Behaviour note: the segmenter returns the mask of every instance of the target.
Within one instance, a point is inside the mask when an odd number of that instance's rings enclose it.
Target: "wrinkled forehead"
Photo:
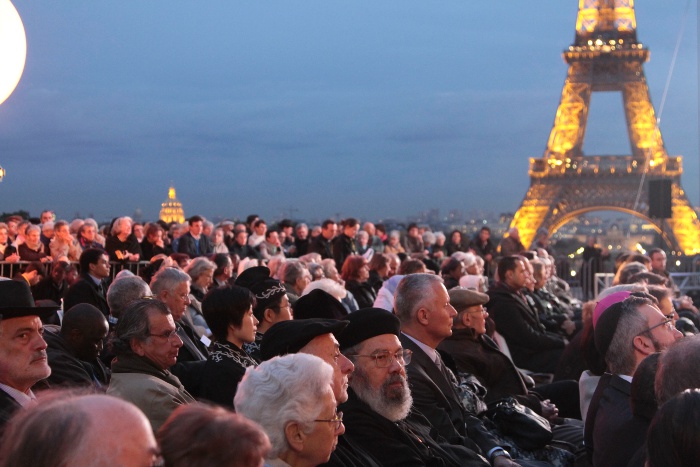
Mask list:
[[[371,354],[380,351],[385,351],[394,352],[400,350],[402,347],[398,337],[394,334],[384,334],[372,337],[364,341],[361,346],[361,352],[364,354]]]

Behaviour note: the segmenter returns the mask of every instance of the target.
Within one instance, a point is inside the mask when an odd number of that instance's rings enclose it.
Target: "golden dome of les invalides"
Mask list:
[[[161,204],[162,208],[160,211],[160,219],[167,223],[175,222],[178,223],[183,223],[185,219],[184,211],[181,203],[177,200],[175,188],[171,185],[168,191],[168,198]]]

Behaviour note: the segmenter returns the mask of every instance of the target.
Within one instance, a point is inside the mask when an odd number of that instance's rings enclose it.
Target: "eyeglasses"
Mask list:
[[[670,315],[664,315],[668,318],[667,319],[658,324],[648,328],[640,333],[638,334],[641,334],[649,332],[658,327],[664,326],[667,330],[672,332],[672,331],[676,329],[673,323],[673,318],[671,313],[670,317],[668,317]]]
[[[147,336],[152,337],[156,337],[160,338],[165,339],[170,343],[175,342],[180,339],[178,335],[176,330],[168,330],[161,334],[150,334]]]
[[[317,422],[324,422],[333,423],[335,424],[334,429],[336,431],[340,429],[343,419],[343,415],[342,411],[336,411],[335,417],[332,419],[317,419],[312,421]]]
[[[408,349],[402,349],[392,355],[389,351],[379,351],[369,355],[363,355],[355,354],[350,356],[370,358],[374,360],[376,367],[381,368],[385,368],[390,366],[395,359],[400,365],[405,366],[410,363],[412,355],[412,351]]]
[[[484,306],[479,306],[479,308],[477,309],[470,309],[472,310],[467,309],[466,311],[469,313],[477,313],[486,314],[487,312],[486,308],[482,307]]]

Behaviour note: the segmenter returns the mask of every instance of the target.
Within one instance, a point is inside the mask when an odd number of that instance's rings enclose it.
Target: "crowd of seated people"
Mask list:
[[[316,229],[286,221],[271,225],[253,215],[244,223],[225,222],[215,225],[198,215],[173,228],[160,222],[141,224],[121,216],[99,230],[93,220],[57,221],[51,212],[42,213],[41,224],[12,219],[0,224],[0,248],[4,266],[19,264],[0,285],[0,426],[0,465],[50,465],[54,458],[73,464],[89,464],[93,457],[105,458],[108,466],[124,454],[133,460],[120,465],[149,465],[163,459],[166,465],[374,466],[433,465],[597,465],[696,465],[683,441],[672,437],[666,444],[673,463],[662,464],[653,440],[661,439],[660,427],[676,424],[669,414],[697,405],[697,397],[685,389],[700,388],[700,378],[677,376],[699,370],[698,311],[669,279],[663,250],[620,258],[614,285],[591,302],[579,302],[559,277],[546,243],[526,251],[511,228],[505,255],[499,256],[485,226],[470,243],[458,230],[447,236],[410,224],[404,234],[350,217],[339,223],[329,219]],[[536,444],[498,424],[498,408],[505,403],[515,404],[550,435]],[[107,415],[135,428],[133,433],[115,432],[113,442],[129,443],[131,454],[92,447],[94,422]],[[37,333],[25,343],[11,341],[12,313],[33,317]],[[64,448],[52,456],[42,445],[56,443],[52,422],[66,427]],[[21,291],[27,302],[20,307],[6,284]]]

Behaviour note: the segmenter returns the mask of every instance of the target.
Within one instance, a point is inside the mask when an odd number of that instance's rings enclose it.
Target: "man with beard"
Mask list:
[[[585,424],[585,444],[594,466],[626,466],[628,462],[644,442],[646,435],[646,426],[633,416],[630,404],[630,397],[632,377],[642,360],[653,353],[663,351],[683,335],[673,326],[673,316],[664,316],[650,299],[633,295],[621,302],[613,304],[601,314],[595,326],[594,336],[596,347],[607,363],[608,371],[601,379],[592,398]]]
[[[454,445],[447,443],[421,414],[412,410],[413,399],[407,383],[405,366],[411,361],[412,351],[403,349],[399,340],[400,330],[399,320],[388,311],[376,308],[368,308],[351,313],[347,318],[350,324],[339,337],[342,352],[355,363],[355,373],[351,376],[348,401],[340,406],[344,413],[346,432],[385,466],[488,466],[488,462],[476,452],[460,445]]]
[[[321,358],[334,369],[332,386],[335,398],[338,404],[348,400],[348,376],[353,371],[354,367],[350,360],[340,353],[338,340],[348,322],[329,319],[296,319],[279,322],[271,326],[263,336],[260,345],[260,354],[264,362],[276,356],[280,356],[292,353],[307,353]],[[337,446],[326,466],[356,467],[379,467],[380,463],[364,450],[361,445],[345,434],[339,437]]]
[[[40,318],[51,315],[58,307],[36,307],[27,282],[22,281],[1,280],[0,285],[0,363],[0,434],[9,419],[16,411],[33,405],[37,400],[31,389],[37,382],[48,377],[51,373],[46,354],[47,345],[42,337],[43,325]]]

